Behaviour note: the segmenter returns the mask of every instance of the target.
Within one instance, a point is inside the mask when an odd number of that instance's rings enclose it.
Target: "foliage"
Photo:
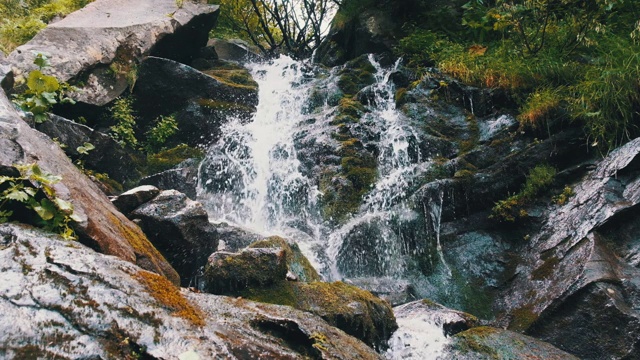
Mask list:
[[[444,22],[433,24],[421,20],[434,17],[438,9],[428,8],[403,27],[407,35],[399,41],[396,52],[419,70],[427,66],[436,66],[446,73],[472,85],[505,89],[521,112],[519,119],[525,127],[538,127],[541,123],[564,115],[583,124],[592,144],[600,144],[606,151],[639,134],[637,124],[640,114],[640,13],[634,1],[607,0],[470,0],[456,12],[443,15],[451,25]],[[448,8],[444,5],[435,8]]]
[[[11,52],[14,48],[28,41],[34,36],[52,20],[56,17],[64,16],[85,6],[94,0],[0,0],[0,39],[0,51],[7,53]]]
[[[522,190],[518,193],[507,198],[507,199],[498,201],[492,209],[492,215],[489,217],[504,221],[513,222],[518,218],[526,217],[527,213],[523,208],[531,201],[542,191],[548,187],[553,183],[556,173],[556,169],[548,165],[539,165],[530,170]]]
[[[154,126],[146,133],[146,139],[145,148],[147,152],[152,153],[164,150],[164,144],[166,143],[167,139],[177,133],[178,129],[177,121],[173,115],[167,116],[161,116],[156,121]]]
[[[28,165],[20,165],[14,166],[20,171],[20,176],[0,176],[0,223],[11,221],[18,221],[38,226],[50,231],[56,232],[66,239],[76,239],[76,235],[71,227],[71,221],[81,221],[73,212],[73,204],[57,197],[54,185],[62,179],[60,177],[44,173],[36,163]]]
[[[47,75],[43,74],[43,69],[49,65],[47,57],[42,54],[37,54],[34,63],[38,66],[38,70],[32,70],[29,74],[26,80],[26,91],[21,94],[14,94],[14,103],[21,107],[23,111],[32,113],[36,123],[41,123],[47,120],[47,114],[55,103],[75,103],[75,101],[67,96],[68,92],[77,90],[75,88],[65,83],[60,83],[55,76]]]
[[[327,30],[325,25],[334,7],[335,3],[329,0],[293,0],[289,1],[269,0],[219,0],[221,7],[227,10],[221,13],[219,29],[223,33],[241,34],[241,37],[251,42],[267,57],[272,57],[282,53],[298,58],[307,58],[318,47]]]
[[[110,127],[112,137],[120,146],[124,147],[128,146],[137,149],[138,141],[135,134],[136,118],[132,109],[133,102],[131,98],[127,97],[120,97],[115,100],[109,110],[112,118],[115,120],[116,124]]]

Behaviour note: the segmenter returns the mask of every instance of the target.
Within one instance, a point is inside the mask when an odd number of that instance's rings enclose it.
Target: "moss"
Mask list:
[[[241,103],[229,102],[211,99],[202,98],[197,100],[198,105],[212,109],[226,112],[251,113],[255,110],[254,109]]]
[[[337,85],[344,94],[353,95],[355,94],[363,88],[374,83],[375,79],[374,74],[376,71],[372,64],[368,60],[365,56],[361,56],[347,63],[344,69],[340,71]]]
[[[508,329],[513,331],[522,332],[526,330],[537,320],[539,316],[534,310],[533,304],[529,304],[514,310],[513,309],[512,314],[513,318],[511,322],[508,327]]]
[[[476,327],[454,335],[457,341],[457,345],[461,351],[467,353],[471,352],[484,355],[492,359],[499,359],[501,358],[497,350],[485,343],[487,337],[497,334],[499,330],[489,327]]]
[[[532,272],[532,279],[537,280],[544,280],[550,278],[560,261],[557,256],[552,256],[544,261],[543,264]]]
[[[195,158],[200,159],[204,157],[204,152],[200,149],[188,146],[189,145],[181,144],[173,148],[163,151],[156,154],[148,155],[146,165],[143,172],[148,175],[161,172],[171,168],[177,165],[186,159]]]
[[[133,275],[145,288],[150,295],[155,299],[164,307],[173,311],[172,315],[183,318],[192,324],[198,326],[205,326],[203,315],[199,309],[195,307],[180,293],[180,289],[174,285],[165,278],[159,275],[150,272],[140,271]]]
[[[257,90],[258,85],[252,77],[250,73],[245,69],[221,69],[217,69],[204,71],[204,73],[212,77],[222,83],[229,86],[233,87],[246,89],[253,90]]]
[[[407,91],[408,91],[407,88],[401,88],[396,91],[394,99],[395,99],[396,107],[400,107],[404,102],[406,97]]]
[[[338,110],[340,114],[349,115],[356,118],[360,118],[366,110],[364,106],[360,102],[348,97],[344,97],[339,101]]]

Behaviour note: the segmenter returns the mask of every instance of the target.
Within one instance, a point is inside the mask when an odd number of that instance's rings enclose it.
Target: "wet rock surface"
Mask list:
[[[171,139],[170,145],[185,143],[191,146],[207,144],[219,138],[221,125],[228,121],[228,117],[232,114],[248,119],[257,106],[257,86],[245,69],[235,64],[212,69],[206,74],[191,67],[171,60],[155,57],[148,57],[141,64],[138,70],[138,81],[133,93],[136,99],[138,113],[143,115],[142,124],[149,123],[159,115],[174,113],[179,129],[178,134]]]
[[[0,168],[10,169],[16,164],[26,164],[37,163],[44,172],[63,177],[62,181],[55,185],[57,196],[72,203],[74,207],[74,212],[82,221],[74,225],[82,241],[103,253],[116,256],[139,265],[144,268],[164,275],[175,283],[179,283],[179,276],[160,253],[153,247],[139,227],[130,221],[115,208],[98,187],[75,166],[58,146],[47,136],[29,127],[20,117],[4,94],[0,94],[0,140],[3,144],[3,150],[0,154]]]
[[[317,359],[380,359],[379,355],[358,340],[331,326],[316,316],[289,308],[206,294],[189,293],[176,287],[163,278],[117,258],[103,255],[74,242],[66,242],[42,231],[12,224],[2,224],[0,228],[0,267],[5,281],[0,282],[0,334],[2,338],[0,356],[8,358],[126,358],[133,355],[145,358],[177,358],[190,353],[206,359],[228,359],[266,357],[288,359],[308,358]]]
[[[183,193],[193,200],[197,197],[197,191],[198,173],[200,161],[199,159],[187,159],[170,169],[144,177],[139,182],[140,185],[151,185],[163,190],[176,190]]]
[[[131,211],[130,218],[136,220],[146,234],[159,251],[163,253],[167,259],[181,276],[183,285],[187,286],[198,271],[200,267],[204,265],[209,255],[217,249],[219,237],[214,225],[209,222],[207,213],[201,203],[190,199],[186,195],[175,190],[166,190],[161,192],[156,196]]]
[[[155,55],[180,61],[188,60],[198,49],[206,44],[208,31],[213,27],[219,7],[187,1],[180,8],[174,0],[141,0],[134,3],[123,0],[98,0],[58,21],[49,25],[26,44],[19,47],[10,54],[7,59],[14,67],[18,73],[25,73],[36,68],[33,61],[37,53],[45,53],[50,59],[51,66],[47,71],[63,82],[83,82],[82,91],[73,95],[80,101],[95,105],[105,105],[121,94],[129,85],[126,80],[127,74],[142,57],[149,55]],[[114,63],[122,69],[115,74],[109,69],[109,65]]]
[[[318,315],[330,324],[339,328],[347,333],[360,339],[375,349],[384,350],[387,346],[386,341],[397,327],[393,313],[389,304],[368,292],[342,282],[326,283],[317,281],[319,276],[304,257],[295,250],[295,246],[288,245],[283,239],[272,237],[255,243],[238,253],[218,252],[212,254],[205,269],[203,282],[203,289],[213,293],[236,296],[267,303],[285,305]],[[288,272],[295,277],[289,277]]]

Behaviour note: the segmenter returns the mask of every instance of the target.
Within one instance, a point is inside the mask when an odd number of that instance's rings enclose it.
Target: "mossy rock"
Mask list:
[[[374,75],[376,71],[375,67],[368,61],[367,57],[363,55],[347,63],[344,69],[341,70],[339,74],[338,85],[341,91],[345,94],[353,95],[365,87],[374,83],[375,79]]]
[[[204,157],[204,152],[200,149],[183,144],[181,144],[173,148],[154,154],[148,155],[146,165],[143,170],[144,173],[148,175],[158,173],[169,169],[177,165],[187,159],[194,158],[200,159]]]
[[[302,253],[298,245],[294,242],[290,243],[283,238],[277,236],[273,236],[266,239],[257,241],[249,245],[249,248],[261,248],[282,249],[285,254],[288,271],[295,275],[299,281],[307,282],[322,281],[321,277],[313,267],[309,261]]]
[[[369,292],[341,282],[328,283],[320,282],[305,283],[284,281],[267,288],[248,288],[239,294],[243,297],[256,301],[289,306],[318,315],[330,324],[363,341],[377,350],[384,350],[387,346],[387,340],[397,328],[396,321],[391,306],[383,300],[376,297]]]
[[[204,73],[227,85],[234,87],[240,87],[252,90],[257,90],[258,85],[255,81],[247,69],[241,68],[243,69],[218,69],[208,70],[204,71]]]
[[[523,359],[556,360],[564,359],[573,360],[578,358],[565,352],[560,350],[549,344],[525,335],[506,330],[488,327],[475,327],[460,333],[451,338],[451,342],[446,346],[445,351],[446,355],[443,359],[452,360],[472,360],[488,359],[492,360],[507,359]]]
[[[286,253],[282,248],[247,248],[238,253],[234,253],[219,251],[212,254],[209,258],[204,272],[205,286],[206,291],[214,294],[235,296],[248,288],[261,288],[271,286],[285,281],[287,272]]]

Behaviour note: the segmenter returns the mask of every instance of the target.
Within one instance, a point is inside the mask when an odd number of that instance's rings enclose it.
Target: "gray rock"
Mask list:
[[[285,253],[283,249],[275,248],[249,248],[236,253],[220,251],[213,253],[209,258],[204,271],[204,281],[203,290],[210,293],[225,295],[234,295],[248,287],[267,287],[285,280],[288,271]]]
[[[84,162],[86,167],[101,173],[106,173],[113,179],[121,183],[135,183],[141,177],[135,165],[140,155],[128,148],[123,148],[108,135],[89,127],[50,113],[49,120],[36,125],[36,129],[46,134],[51,138],[66,146],[64,150],[72,159],[80,159]],[[86,155],[79,154],[76,149],[85,143],[91,143],[95,148]]]
[[[194,353],[201,359],[272,358],[288,359],[311,358],[336,359],[380,359],[379,355],[358,340],[331,326],[317,316],[289,308],[206,294],[191,293],[176,287],[163,278],[117,258],[97,253],[76,242],[66,242],[41,231],[12,224],[2,224],[0,228],[0,326],[0,358],[25,358],[122,359],[132,357],[174,359]]]
[[[388,302],[393,306],[397,306],[416,300],[417,295],[413,286],[408,280],[396,279],[385,277],[380,278],[356,278],[348,279],[347,282],[356,286],[362,289],[370,292],[374,295]]]
[[[45,53],[50,59],[51,67],[46,70],[61,81],[71,82],[82,81],[84,85],[81,91],[74,94],[77,99],[88,104],[105,105],[121,94],[127,87],[126,72],[132,71],[139,60],[148,55],[155,55],[184,61],[193,56],[198,49],[206,44],[209,30],[213,27],[219,7],[189,1],[185,1],[180,8],[175,0],[143,0],[132,2],[124,0],[98,0],[56,22],[49,25],[41,31],[28,43],[17,48],[8,56],[8,60],[14,67],[15,74],[24,74],[35,68],[33,61],[37,53]],[[115,76],[108,66],[115,62],[127,70]]]
[[[633,358],[639,356],[633,340],[622,345],[618,342],[622,334],[635,338],[640,336],[638,324],[640,313],[636,309],[640,301],[637,281],[639,274],[637,269],[623,262],[609,250],[599,233],[599,228],[617,214],[633,208],[640,202],[640,178],[637,171],[640,157],[640,138],[632,141],[610,153],[586,178],[574,187],[575,195],[564,204],[553,209],[540,231],[531,238],[529,247],[521,254],[522,261],[517,268],[513,282],[509,285],[499,305],[508,315],[501,320],[512,329],[531,332],[551,341],[555,345],[588,358],[600,358],[604,356],[616,358]],[[560,331],[550,329],[571,323],[580,333],[600,334],[589,347],[568,337]],[[626,320],[615,324],[604,320],[600,314],[592,314],[591,310],[607,305],[606,315]],[[610,283],[620,285],[607,288]]]
[[[208,41],[207,46],[214,48],[217,55],[220,60],[231,61],[241,63],[258,61],[264,58],[251,50],[246,42],[238,39],[233,39],[227,40],[223,39],[213,38]]]
[[[219,224],[214,224],[221,240],[224,242],[225,251],[236,252],[248,246],[252,243],[265,237],[264,236],[242,228],[224,223],[217,223]]]
[[[82,241],[104,253],[135,263],[146,269],[166,276],[175,283],[179,283],[179,277],[175,271],[149,242],[138,226],[131,222],[114,207],[98,187],[73,164],[60,148],[47,136],[31,128],[21,119],[11,103],[4,94],[0,92],[0,141],[3,149],[0,153],[0,169],[12,169],[14,164],[28,164],[36,162],[44,172],[63,177],[61,182],[55,184],[57,196],[72,203],[74,207],[74,212],[82,221],[74,226]]]
[[[160,194],[160,189],[150,185],[144,185],[129,190],[110,200],[122,213],[127,214],[143,204],[151,200]]]
[[[177,145],[177,143],[185,143],[191,146],[206,144],[216,140],[220,134],[220,126],[228,120],[234,114],[244,119],[248,119],[255,110],[257,103],[257,84],[251,80],[250,75],[244,70],[235,70],[244,72],[251,84],[243,84],[225,80],[219,80],[191,67],[171,60],[154,57],[148,57],[141,64],[138,70],[138,79],[134,92],[136,98],[137,111],[141,116],[139,125],[145,127],[161,114],[174,114],[180,131],[170,140],[174,142],[166,145]]]
[[[181,276],[183,285],[187,286],[198,271],[200,267],[205,265],[208,256],[217,249],[219,236],[214,225],[209,222],[207,213],[201,203],[189,199],[186,195],[174,190],[165,190],[151,200],[141,205],[130,213],[130,218],[137,220],[144,232],[150,240],[175,268]]]
[[[198,175],[200,160],[196,159],[188,159],[168,170],[142,178],[139,182],[140,185],[151,185],[164,190],[173,189],[183,193],[194,200],[197,196]]]
[[[444,349],[446,354],[442,359],[449,360],[480,360],[503,359],[533,359],[578,360],[579,358],[558,349],[549,344],[528,336],[502,329],[487,327],[476,327],[460,333],[454,336],[451,341]]]

